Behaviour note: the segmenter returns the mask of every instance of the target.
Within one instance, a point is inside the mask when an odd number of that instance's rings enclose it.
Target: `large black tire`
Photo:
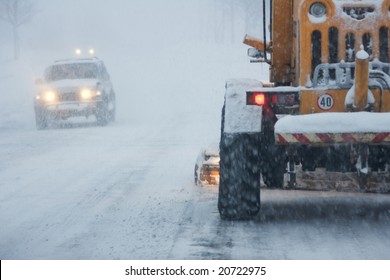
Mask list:
[[[97,124],[101,126],[105,126],[108,124],[109,120],[109,114],[108,105],[106,101],[103,101],[98,108],[96,115],[97,123]]]
[[[286,162],[285,147],[280,145],[275,145],[274,135],[266,132],[264,132],[262,137],[261,154],[261,169],[263,177],[264,184],[269,188],[275,188],[282,189],[284,186],[284,174],[286,170]]]
[[[35,109],[35,114],[36,126],[38,130],[42,130],[47,128],[48,126],[48,120],[46,112],[42,109],[38,108]]]
[[[116,118],[116,108],[114,107],[109,113],[109,121],[114,122],[115,122]]]
[[[224,122],[224,107],[222,113],[222,126],[220,146],[220,180],[218,202],[218,207],[221,218],[231,220],[243,220],[250,219],[258,213],[260,209],[260,166],[259,162],[260,156],[259,152],[260,138],[260,133],[248,134],[250,133],[236,134],[226,134],[223,132]]]
[[[113,92],[111,92],[110,102],[112,103],[113,107],[109,112],[109,117],[108,115],[109,121],[114,122],[115,122],[116,118],[116,106],[115,93]]]
[[[194,181],[195,185],[199,185],[200,183],[198,176],[198,166],[196,163],[194,170]]]

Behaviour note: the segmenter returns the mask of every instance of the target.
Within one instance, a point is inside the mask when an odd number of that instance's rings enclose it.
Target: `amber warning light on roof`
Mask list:
[[[77,56],[81,56],[83,54],[83,50],[79,48],[78,47],[75,51],[75,53]],[[92,56],[93,55],[95,54],[95,50],[91,48],[92,49],[88,49],[88,54]]]

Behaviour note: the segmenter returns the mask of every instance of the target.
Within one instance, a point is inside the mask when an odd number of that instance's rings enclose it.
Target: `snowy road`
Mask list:
[[[219,9],[215,1],[144,0],[140,1],[102,1],[90,0],[76,1],[42,0],[37,10],[42,11],[29,26],[25,26],[20,61],[11,61],[13,39],[7,25],[1,26],[0,66],[0,259],[390,259],[390,195],[360,194],[262,190],[262,211],[253,221],[233,222],[220,220],[217,208],[217,189],[196,187],[193,181],[194,164],[199,151],[219,139],[221,109],[224,101],[224,81],[233,78],[268,79],[268,64],[249,64],[246,54],[247,48],[240,43],[250,24],[254,26],[252,33],[260,36],[262,19],[248,23],[244,9],[237,9],[237,14],[226,18],[225,9]],[[69,57],[70,52],[80,44],[84,47],[95,46],[99,57],[104,60],[113,81],[117,99],[117,121],[106,127],[97,127],[93,123],[78,125],[68,123],[42,131],[36,131],[33,112],[34,80],[41,77],[43,69],[54,60]],[[85,21],[85,10],[97,18],[107,19]]]
[[[216,192],[203,191],[203,198],[189,208],[186,215],[189,222],[182,227],[175,247],[172,251],[170,257],[189,259],[389,259],[390,238],[390,198],[371,195],[342,194],[294,191],[262,190],[262,211],[253,221],[245,222],[237,222],[221,221],[215,208]]]
[[[18,132],[2,134],[0,142],[2,163],[0,167],[1,189],[0,203],[1,213],[0,219],[2,226],[0,232],[0,255],[2,259],[37,258],[93,258],[163,258],[167,257],[182,218],[181,213],[193,196],[188,194],[193,191],[191,174],[193,162],[183,162],[181,155],[188,153],[189,146],[178,138],[181,135],[166,133],[167,127],[162,126],[154,130],[147,126],[131,127],[118,124],[104,128],[97,127],[63,128],[41,131]],[[13,143],[12,149],[8,146]]]
[[[128,124],[121,122],[102,128],[92,125],[54,128],[46,131],[18,130],[1,132],[0,141],[0,186],[1,190],[0,199],[0,259],[7,259],[325,259],[390,259],[390,196],[292,191],[262,190],[262,213],[252,222],[235,222],[221,221],[216,208],[217,190],[212,188],[201,188],[193,185],[191,155],[196,156],[199,138],[190,134],[196,124],[187,119],[187,126],[180,125],[186,120],[176,119],[158,125]]]

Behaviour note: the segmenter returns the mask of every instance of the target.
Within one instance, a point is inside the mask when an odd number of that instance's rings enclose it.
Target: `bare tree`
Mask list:
[[[0,19],[10,24],[12,28],[14,43],[14,59],[19,59],[20,50],[19,27],[27,23],[31,20],[35,13],[33,1],[29,0],[0,0]]]

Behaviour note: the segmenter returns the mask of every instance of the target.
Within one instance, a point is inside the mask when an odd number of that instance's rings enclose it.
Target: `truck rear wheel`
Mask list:
[[[262,146],[263,146],[261,154],[261,160],[262,158],[261,167],[264,184],[269,188],[275,188],[282,189],[284,186],[284,174],[286,170],[286,166],[285,147],[276,145],[274,143],[270,143],[262,142]]]
[[[225,134],[223,131],[224,119],[224,110],[223,108],[222,119],[222,129],[220,147],[220,181],[218,201],[218,208],[222,219],[236,220],[249,219],[256,215],[260,209],[260,176],[259,153],[260,133]]]
[[[275,144],[275,137],[274,133],[275,119],[268,116],[264,116],[262,122],[261,150],[261,170],[263,178],[264,184],[269,188],[273,188],[282,189],[284,186],[284,174],[286,171],[286,150],[285,146]]]

